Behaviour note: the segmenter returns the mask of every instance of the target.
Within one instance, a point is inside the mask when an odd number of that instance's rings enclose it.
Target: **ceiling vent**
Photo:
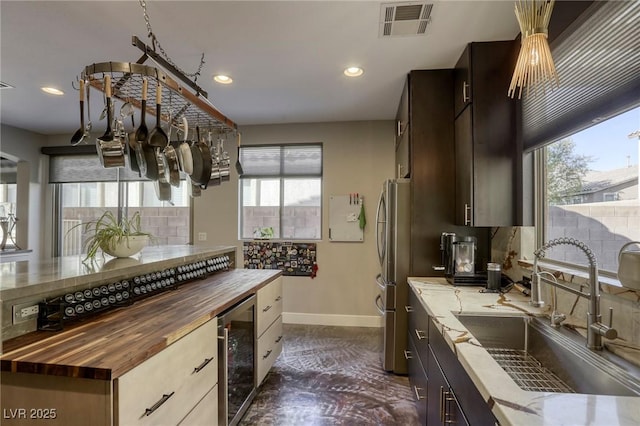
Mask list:
[[[379,36],[385,38],[385,37],[406,36],[414,36],[425,35],[427,26],[431,20],[431,13],[434,5],[423,2],[398,2],[396,3],[381,3]]]

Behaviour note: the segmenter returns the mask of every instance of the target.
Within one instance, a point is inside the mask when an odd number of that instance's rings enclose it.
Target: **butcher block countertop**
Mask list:
[[[137,302],[133,305],[88,318],[83,322],[69,325],[61,332],[36,331],[4,342],[4,353],[0,358],[2,371],[107,380],[118,378],[198,327],[252,294],[281,275],[281,271],[232,269],[228,271],[216,273],[206,278],[185,284],[176,289]]]

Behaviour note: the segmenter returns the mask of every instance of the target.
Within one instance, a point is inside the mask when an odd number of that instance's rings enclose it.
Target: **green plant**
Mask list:
[[[85,259],[86,260],[95,258],[99,250],[105,247],[114,247],[129,236],[147,236],[152,238],[152,234],[141,231],[141,216],[138,210],[129,218],[123,217],[119,222],[111,211],[105,211],[98,219],[79,224],[70,229],[69,232],[77,227],[81,227],[84,234],[90,234],[89,238],[83,243],[83,248],[87,253]]]

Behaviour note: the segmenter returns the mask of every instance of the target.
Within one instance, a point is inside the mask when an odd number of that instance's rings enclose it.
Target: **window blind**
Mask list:
[[[322,144],[296,144],[294,145],[281,145],[245,146],[240,148],[240,159],[244,172],[243,177],[253,178],[258,177],[275,177],[280,176],[297,177],[322,177]]]
[[[116,168],[104,168],[101,164],[97,155],[85,154],[80,155],[51,155],[49,165],[49,183],[69,183],[92,182],[138,181],[148,181],[147,177],[139,177],[138,173],[134,172],[128,167]]]
[[[524,94],[522,103],[523,125],[523,143],[525,151],[530,151],[584,129],[599,121],[626,111],[640,104],[640,18],[640,1],[597,2],[584,12],[584,19],[578,19],[574,27],[567,30],[568,36],[560,38],[550,47],[560,80],[560,88],[546,93],[540,88]]]

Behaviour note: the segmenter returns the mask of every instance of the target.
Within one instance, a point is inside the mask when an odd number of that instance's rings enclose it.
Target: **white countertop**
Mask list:
[[[515,290],[503,295],[492,293],[480,293],[480,287],[453,287],[442,278],[409,278],[409,285],[421,296],[420,300],[429,314],[437,323],[437,327],[478,389],[485,401],[494,401],[492,412],[501,425],[636,425],[640,425],[640,397],[623,397],[599,395],[551,393],[524,391],[517,385],[478,342],[468,338],[470,334],[454,314],[462,313],[473,314],[543,314],[545,309],[534,308],[528,304],[529,299]]]

